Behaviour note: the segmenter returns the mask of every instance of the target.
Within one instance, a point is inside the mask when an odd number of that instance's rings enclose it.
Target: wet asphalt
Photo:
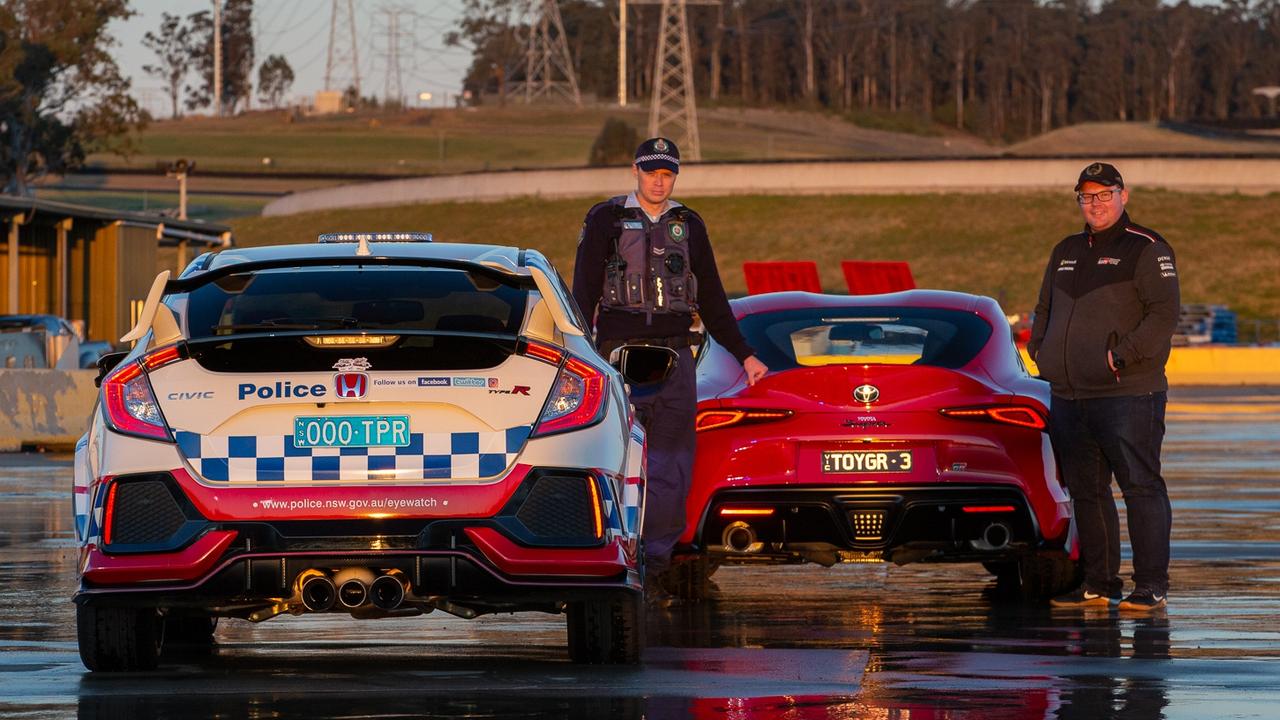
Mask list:
[[[564,619],[545,615],[490,616],[468,622],[438,612],[415,618],[355,622],[338,615],[283,617],[258,625],[223,620],[213,655],[172,658],[158,671],[125,676],[88,674],[77,657],[72,604],[76,553],[71,515],[70,456],[34,453],[0,456],[0,716],[39,718],[331,718],[481,717],[817,719],[852,718],[1014,718],[1280,718],[1280,388],[1180,389],[1171,393],[1164,461],[1174,509],[1170,607],[1151,617],[1060,612],[1008,598],[979,566],[866,565],[724,568],[714,577],[720,589],[712,601],[650,613],[646,660],[639,669],[574,667],[564,655]]]

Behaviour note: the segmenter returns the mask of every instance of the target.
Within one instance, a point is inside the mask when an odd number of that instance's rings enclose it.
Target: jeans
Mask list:
[[[691,483],[695,448],[695,423],[697,402],[695,364],[691,348],[677,349],[678,363],[666,381],[656,385],[638,385],[631,388],[630,399],[646,431],[647,445],[647,470],[644,518],[642,532],[647,573],[659,573],[668,569],[672,551],[686,527],[686,502]]]
[[[1086,589],[1111,596],[1121,592],[1119,521],[1110,483],[1113,474],[1124,498],[1133,559],[1135,586],[1162,595],[1167,592],[1172,512],[1165,482],[1161,475],[1160,451],[1165,429],[1166,392],[1145,395],[1071,400],[1053,395],[1050,410],[1050,429],[1060,468],[1072,498]]]

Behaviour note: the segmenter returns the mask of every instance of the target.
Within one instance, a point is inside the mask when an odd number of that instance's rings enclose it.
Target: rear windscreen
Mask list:
[[[772,370],[839,364],[919,364],[953,369],[964,366],[980,352],[992,333],[991,325],[973,312],[940,309],[896,308],[818,309],[814,308],[757,314],[743,319],[740,326],[749,343],[756,349],[758,357]]]
[[[517,334],[525,311],[528,291],[455,269],[344,266],[311,268],[286,268],[223,277],[190,292],[186,306],[187,333],[192,340],[243,333],[294,330],[326,331],[348,329],[408,331],[445,331]]]

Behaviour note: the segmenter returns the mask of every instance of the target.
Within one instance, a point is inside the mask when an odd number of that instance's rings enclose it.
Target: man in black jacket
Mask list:
[[[1052,389],[1050,429],[1063,475],[1072,497],[1084,579],[1079,589],[1051,600],[1055,607],[1119,606],[1121,610],[1147,612],[1166,606],[1171,508],[1160,468],[1167,386],[1165,370],[1180,309],[1178,278],[1173,250],[1156,232],[1131,222],[1125,210],[1129,195],[1119,171],[1108,163],[1093,163],[1084,169],[1075,188],[1085,222],[1084,230],[1061,241],[1053,250],[1042,283],[1028,351]],[[1113,473],[1124,496],[1133,555],[1135,590],[1121,601],[1119,523],[1110,483]]]
[[[655,604],[669,604],[672,600],[655,580],[669,567],[672,550],[685,528],[685,503],[691,482],[695,446],[696,386],[693,348],[702,338],[692,329],[695,311],[710,334],[744,365],[744,380],[751,385],[768,372],[739,330],[723,288],[705,226],[699,214],[670,199],[679,169],[679,150],[673,141],[661,137],[648,139],[638,147],[632,173],[637,183],[635,191],[597,204],[588,211],[578,243],[572,295],[595,332],[597,347],[606,358],[617,347],[630,343],[659,345],[675,349],[679,359],[670,377],[658,386],[632,386],[630,398],[647,430],[647,485],[643,532],[648,596]]]

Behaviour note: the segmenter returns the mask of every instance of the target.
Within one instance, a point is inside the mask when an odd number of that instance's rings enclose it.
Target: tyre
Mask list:
[[[705,600],[711,596],[714,586],[711,577],[718,569],[718,565],[713,563],[706,557],[699,556],[687,560],[675,563],[663,578],[663,586],[671,595],[682,600],[696,601]]]
[[[1029,600],[1040,600],[1069,591],[1081,582],[1081,572],[1078,561],[1072,560],[1065,552],[1052,552],[1034,553],[1023,556],[1016,565],[1022,598]]]
[[[214,646],[214,632],[217,626],[218,618],[199,615],[182,615],[168,614],[163,619],[163,651],[164,655],[186,654],[190,655],[210,653]]]
[[[621,592],[608,597],[571,603],[567,609],[568,650],[572,661],[581,664],[635,664],[639,661],[644,638],[644,618],[643,599],[641,593]]]
[[[163,639],[163,624],[155,608],[120,608],[77,605],[77,632],[80,656],[85,667],[92,671],[133,671],[153,669],[157,666]]]

